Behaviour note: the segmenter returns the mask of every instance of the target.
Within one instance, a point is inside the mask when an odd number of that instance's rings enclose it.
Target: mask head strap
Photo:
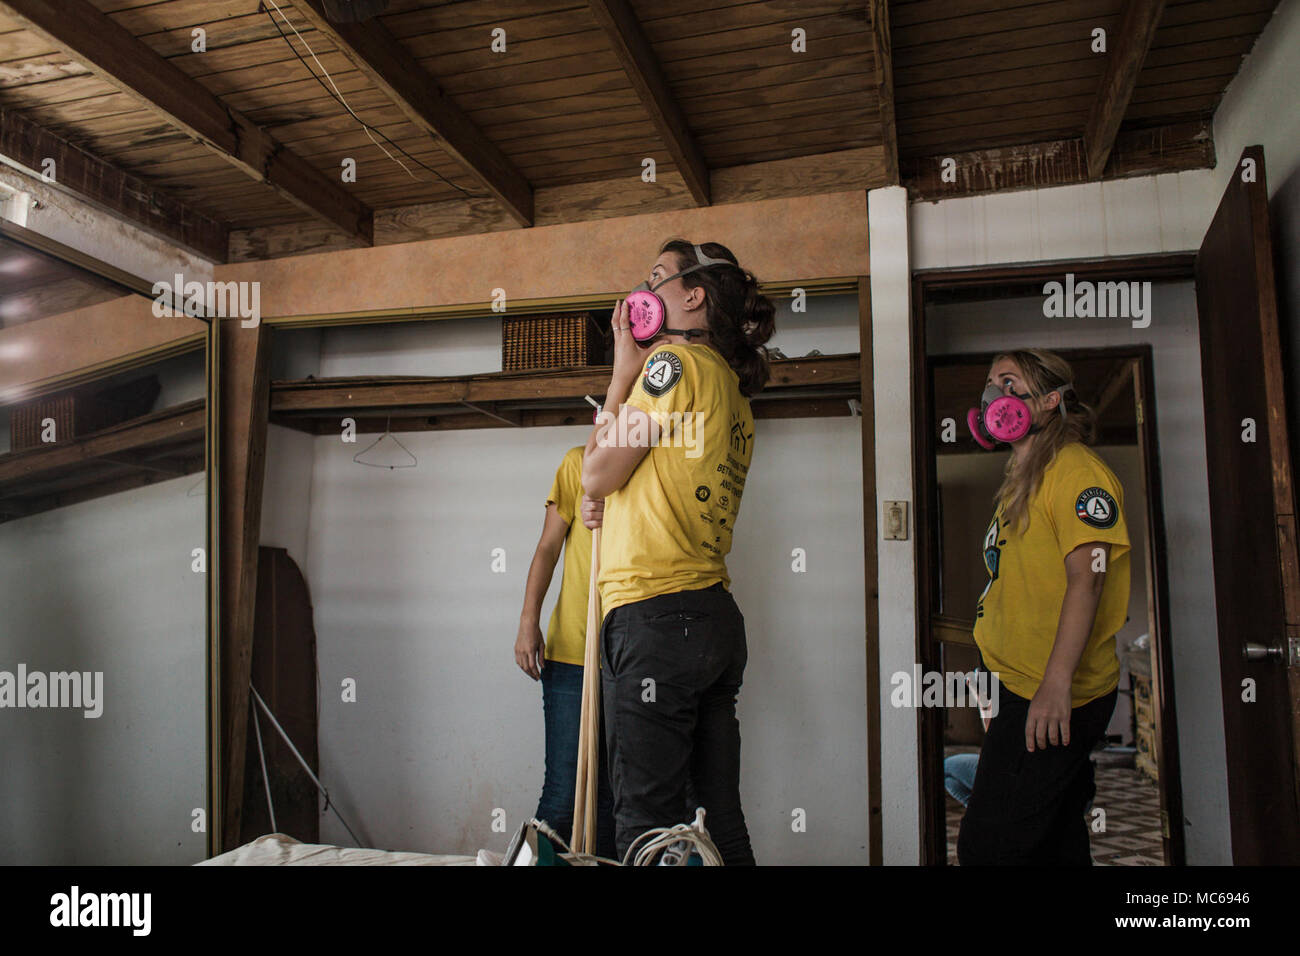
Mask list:
[[[668,282],[687,274],[712,265],[735,265],[728,260],[710,257],[703,253],[700,245],[696,244],[692,246],[696,259],[696,264],[682,270],[663,279],[651,286],[648,282],[644,284],[646,291],[653,291]]]

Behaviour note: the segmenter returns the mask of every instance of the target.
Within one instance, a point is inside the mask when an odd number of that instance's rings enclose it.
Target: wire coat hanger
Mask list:
[[[354,462],[371,467],[387,468],[391,470],[395,468],[416,467],[419,460],[390,432],[391,418],[390,413],[386,421],[385,432],[369,446],[356,454],[353,458]],[[361,458],[382,443],[387,438],[394,443],[411,459],[409,464],[401,464],[395,465],[387,463],[365,461]]]

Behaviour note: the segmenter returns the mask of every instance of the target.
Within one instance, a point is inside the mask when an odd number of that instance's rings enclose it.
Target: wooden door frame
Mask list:
[[[917,660],[923,672],[938,669],[940,663],[931,652],[931,615],[935,596],[929,571],[938,552],[934,514],[934,448],[925,329],[925,308],[929,294],[939,290],[1022,287],[1041,295],[1042,284],[1070,272],[1081,278],[1101,277],[1108,281],[1194,281],[1195,252],[1102,259],[1062,260],[1040,263],[914,272],[911,326],[914,482],[916,553]],[[1108,348],[1066,350],[1072,355],[1102,354],[1120,357],[1126,354],[1138,360],[1150,411],[1142,424],[1146,446],[1147,533],[1154,577],[1152,613],[1159,633],[1155,678],[1160,688],[1159,782],[1167,815],[1166,855],[1169,865],[1185,865],[1185,844],[1180,767],[1169,623],[1169,600],[1162,485],[1157,437],[1152,353],[1150,346],[1126,344]],[[925,865],[946,865],[947,855],[942,776],[943,726],[939,708],[918,708],[918,759],[920,839],[920,862]]]

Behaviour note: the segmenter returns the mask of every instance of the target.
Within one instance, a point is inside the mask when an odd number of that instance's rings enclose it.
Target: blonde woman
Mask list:
[[[974,634],[983,667],[998,676],[998,710],[988,729],[958,840],[959,864],[1091,865],[1084,811],[1096,793],[1089,753],[1102,738],[1115,704],[1119,670],[1114,637],[1126,619],[1129,594],[1129,539],[1123,511],[1123,490],[1111,469],[1086,444],[1095,434],[1095,414],[1075,397],[1070,366],[1053,352],[1028,348],[999,355],[990,368],[981,409],[970,414],[970,426],[980,444],[1005,443],[1013,448],[982,550],[989,581],[978,602]]]

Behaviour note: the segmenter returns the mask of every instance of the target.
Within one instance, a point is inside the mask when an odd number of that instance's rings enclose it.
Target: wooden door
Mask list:
[[[314,773],[319,775],[316,645],[309,589],[299,567],[284,548],[260,546],[250,681]],[[319,843],[319,816],[317,787],[260,707],[254,720],[250,713],[246,747],[240,840],[243,844],[271,832],[281,832],[305,843]],[[267,777],[276,818],[273,828],[267,800]],[[262,744],[260,750],[257,737],[259,728]],[[266,778],[261,770],[265,759]]]
[[[1296,704],[1300,681],[1293,650],[1300,639],[1300,560],[1297,555],[1295,508],[1262,146],[1244,150],[1196,258],[1196,281],[1201,343],[1210,509],[1233,859],[1236,864],[1300,863],[1300,800],[1297,796]]]

